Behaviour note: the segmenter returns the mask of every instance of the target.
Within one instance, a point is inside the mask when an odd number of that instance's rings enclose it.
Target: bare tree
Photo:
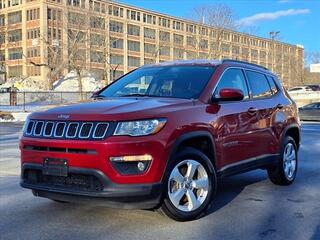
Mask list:
[[[210,4],[208,5],[203,5],[196,7],[193,11],[193,19],[200,23],[205,24],[215,29],[210,37],[211,41],[210,52],[211,57],[215,59],[221,58],[223,50],[222,48],[223,40],[226,38],[229,31],[227,30],[236,30],[240,27],[237,24],[237,20],[238,18],[233,9],[224,4]],[[198,44],[199,46],[199,43],[202,39],[200,37]]]

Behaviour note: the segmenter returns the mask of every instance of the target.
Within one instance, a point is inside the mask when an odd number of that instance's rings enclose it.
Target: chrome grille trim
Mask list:
[[[85,139],[89,138],[92,131],[93,125],[93,123],[89,122],[86,122],[82,123],[82,124],[79,131],[79,138],[84,139]],[[91,125],[89,132],[87,136],[82,136],[81,132],[82,133],[83,126],[85,125],[87,124]]]
[[[26,127],[25,134],[28,135],[28,136],[33,134],[33,130],[35,125],[35,121],[33,120],[29,120],[27,123]],[[28,131],[29,125],[31,125],[29,124],[33,123],[32,127],[30,131],[29,133]]]
[[[49,121],[45,123],[45,126],[43,132],[43,136],[48,137],[52,136],[53,132],[55,128],[55,123],[51,121]],[[45,134],[46,132],[47,126],[50,122],[51,123],[53,124],[50,134]]]
[[[36,136],[41,136],[43,131],[44,125],[45,125],[44,121],[38,121],[34,124],[33,129],[33,135]],[[42,124],[40,131],[40,133],[36,134],[36,131],[38,124]]]
[[[101,140],[113,134],[111,132],[114,127],[112,122],[88,121],[74,121],[62,120],[58,121],[52,120],[41,120],[29,119],[26,123],[23,129],[23,135],[26,137],[42,138],[55,139],[61,139],[84,140]],[[35,130],[38,125],[38,131]],[[41,129],[39,124],[42,124]]]
[[[57,138],[62,138],[64,135],[65,130],[66,126],[66,122],[57,122],[55,126],[54,135],[53,136]],[[64,124],[63,125],[63,130],[61,135],[57,135],[56,132],[57,132],[57,128],[60,123]]]
[[[95,127],[93,132],[93,136],[91,136],[95,139],[101,139],[105,137],[103,136],[105,136],[107,132],[109,127],[109,123],[102,122],[98,122],[100,123],[97,123]],[[106,128],[102,136],[103,137],[97,137],[96,135],[96,131],[99,125],[102,125],[100,124],[105,124],[106,126]]]
[[[77,122],[70,122],[68,125],[66,132],[66,138],[75,138],[77,136],[78,130],[80,124]],[[70,126],[71,125],[73,124],[76,124],[77,125],[76,128],[74,135],[72,136],[68,134]]]

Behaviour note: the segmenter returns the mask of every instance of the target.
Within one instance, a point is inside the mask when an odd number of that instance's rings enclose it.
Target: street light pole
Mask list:
[[[280,32],[281,31],[273,31],[269,32],[269,35],[272,40],[272,71],[274,71],[274,66],[275,56],[274,58],[275,50],[275,39],[279,36]]]

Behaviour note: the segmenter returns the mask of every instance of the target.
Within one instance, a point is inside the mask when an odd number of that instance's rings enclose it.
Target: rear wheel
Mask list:
[[[274,184],[279,185],[289,185],[294,182],[294,181],[296,177],[298,164],[297,147],[294,140],[289,136],[287,136],[284,141],[277,166],[268,170],[268,174],[270,179]]]
[[[175,160],[170,163],[168,175],[165,184],[165,196],[162,205],[159,210],[160,212],[177,221],[186,221],[195,219],[203,214],[210,204],[212,197],[216,190],[216,177],[214,169],[209,159],[201,152],[192,148],[186,148],[177,155]]]

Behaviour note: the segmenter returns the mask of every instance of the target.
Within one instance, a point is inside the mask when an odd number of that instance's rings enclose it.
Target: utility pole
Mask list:
[[[274,71],[274,67],[275,57],[274,58],[275,52],[275,39],[279,36],[280,32],[281,31],[273,31],[269,32],[269,35],[272,40],[272,71]]]

